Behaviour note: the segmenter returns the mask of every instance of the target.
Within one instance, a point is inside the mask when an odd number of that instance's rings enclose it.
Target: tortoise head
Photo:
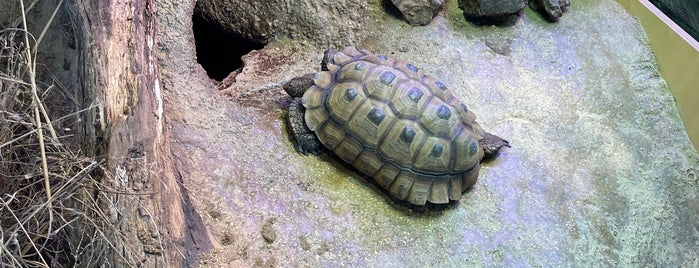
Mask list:
[[[295,98],[302,97],[306,90],[314,84],[313,78],[315,74],[307,74],[303,76],[293,78],[282,86],[286,93]]]

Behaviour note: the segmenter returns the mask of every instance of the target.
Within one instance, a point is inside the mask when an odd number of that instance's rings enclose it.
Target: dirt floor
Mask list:
[[[284,38],[243,56],[244,67],[227,79],[223,86],[207,77],[204,69],[197,63],[190,21],[192,4],[159,3],[158,59],[165,98],[163,107],[178,174],[215,241],[215,250],[200,257],[202,267],[354,267],[573,266],[584,263],[591,266],[699,266],[698,242],[699,186],[696,174],[699,158],[684,130],[670,92],[658,72],[645,35],[638,22],[611,0],[576,1],[559,23],[549,23],[528,8],[512,27],[477,27],[465,21],[453,0],[429,26],[413,27],[379,7],[371,5],[367,39],[348,43],[409,62],[438,77],[476,113],[483,128],[508,139],[512,145],[497,160],[484,165],[477,183],[456,206],[442,211],[415,213],[391,204],[380,190],[330,156],[304,156],[297,153],[289,137],[286,112],[290,99],[279,86],[293,77],[318,70],[324,47]]]

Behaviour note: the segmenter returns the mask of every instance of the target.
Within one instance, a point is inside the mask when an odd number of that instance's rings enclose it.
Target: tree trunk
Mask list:
[[[79,15],[77,39],[85,62],[79,65],[87,67],[82,71],[81,88],[77,94],[82,97],[82,107],[97,106],[83,118],[85,144],[96,144],[103,142],[107,147],[90,146],[95,152],[107,154],[108,172],[114,174],[105,182],[121,192],[112,195],[109,204],[115,206],[110,211],[119,211],[118,215],[109,215],[118,219],[118,227],[126,236],[127,244],[138,249],[132,258],[145,267],[168,267],[189,266],[194,263],[198,252],[207,250],[212,246],[209,235],[201,219],[192,206],[187,193],[181,185],[181,179],[173,164],[168,135],[163,112],[163,96],[160,83],[159,66],[155,51],[158,24],[153,0],[99,1],[76,0],[67,5],[66,9],[75,9]]]

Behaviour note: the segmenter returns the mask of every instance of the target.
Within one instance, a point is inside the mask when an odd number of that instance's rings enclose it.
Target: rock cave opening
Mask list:
[[[192,18],[197,58],[197,62],[202,65],[210,78],[218,81],[222,81],[233,71],[243,66],[241,57],[251,51],[263,48],[265,44],[256,40],[252,40],[230,32],[223,29],[218,25],[210,22],[195,12]]]

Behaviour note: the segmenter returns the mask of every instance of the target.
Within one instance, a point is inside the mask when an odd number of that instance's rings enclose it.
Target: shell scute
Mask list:
[[[424,104],[430,100],[429,90],[419,83],[409,79],[401,81],[397,87],[401,89],[394,92],[391,98],[390,105],[396,115],[400,118],[415,120],[417,117],[420,109]]]
[[[436,137],[430,136],[425,141],[418,152],[413,164],[415,168],[426,173],[433,173],[436,171],[443,171],[440,173],[450,173],[451,169],[451,146],[448,140]]]
[[[362,105],[366,106],[370,104],[365,104],[366,98],[362,89],[363,86],[359,83],[355,82],[345,82],[336,85],[329,93],[325,102],[325,106],[332,118],[339,123],[345,125],[352,117],[352,116]]]
[[[376,66],[374,64],[362,61],[355,62],[349,63],[338,70],[338,82],[351,81],[364,81],[367,74],[372,68]]]
[[[393,67],[394,68],[401,71],[409,78],[418,81],[420,81],[425,74],[424,73],[424,72],[414,65],[410,63],[403,61],[395,61]]]
[[[341,141],[333,150],[335,154],[348,163],[352,163],[356,157],[360,154],[363,148],[360,142],[355,139],[351,137],[347,137]]]
[[[316,86],[323,89],[328,89],[335,81],[334,77],[332,72],[320,72],[316,73],[313,79],[315,86]]]
[[[411,166],[416,155],[423,141],[427,135],[415,122],[408,120],[397,120],[396,122],[386,134],[378,149],[379,154],[387,161],[394,163],[398,166],[403,167],[407,167]]]
[[[432,183],[432,179],[416,179],[411,187],[410,192],[407,198],[410,203],[417,205],[424,205],[426,202],[430,194],[430,190]]]
[[[380,186],[386,189],[390,186],[397,176],[402,171],[392,164],[386,163],[372,176]],[[459,176],[459,182],[461,179]]]
[[[451,196],[449,186],[449,178],[442,178],[433,180],[432,187],[428,199],[429,202],[437,204],[443,203],[447,203]]]
[[[454,164],[454,172],[465,172],[469,170],[475,164],[477,165],[480,160],[483,156],[483,152],[478,150],[478,142],[473,135],[469,135],[468,132],[464,132],[460,133],[452,143],[454,151],[454,158],[453,156]]]
[[[319,108],[313,109],[307,109],[304,118],[307,126],[310,130],[316,132],[318,136],[320,129],[328,120],[328,115],[327,110]]]
[[[342,128],[342,126],[334,122],[326,122],[318,132],[318,137],[321,142],[328,148],[332,150],[340,143],[344,140],[346,136],[346,132]]]
[[[430,134],[448,139],[455,136],[456,133],[461,130],[463,123],[455,117],[450,115],[456,113],[455,108],[436,98],[432,98],[419,115],[418,121],[423,128]]]
[[[382,102],[387,102],[395,90],[395,85],[400,81],[404,79],[403,75],[385,66],[376,66],[365,76],[364,83],[367,95]]]
[[[388,191],[393,194],[397,198],[403,200],[407,198],[411,191],[412,186],[418,176],[414,173],[407,171],[402,171],[396,178],[388,188]]]
[[[377,155],[371,151],[365,150],[356,158],[352,164],[354,166],[360,171],[368,176],[371,176],[379,170],[383,166],[385,162]]]
[[[429,88],[432,94],[439,99],[444,102],[448,102],[454,97],[450,90],[448,90],[444,84],[431,76],[425,75],[422,80],[422,83]]]
[[[366,100],[363,104],[358,107],[357,111],[353,114],[351,119],[347,123],[345,127],[348,133],[359,140],[365,147],[376,148],[380,140],[388,129],[393,123],[395,117],[385,104],[373,106]]]
[[[342,65],[353,60],[353,57],[347,54],[343,53],[335,53],[332,58],[332,61],[337,65]]]

